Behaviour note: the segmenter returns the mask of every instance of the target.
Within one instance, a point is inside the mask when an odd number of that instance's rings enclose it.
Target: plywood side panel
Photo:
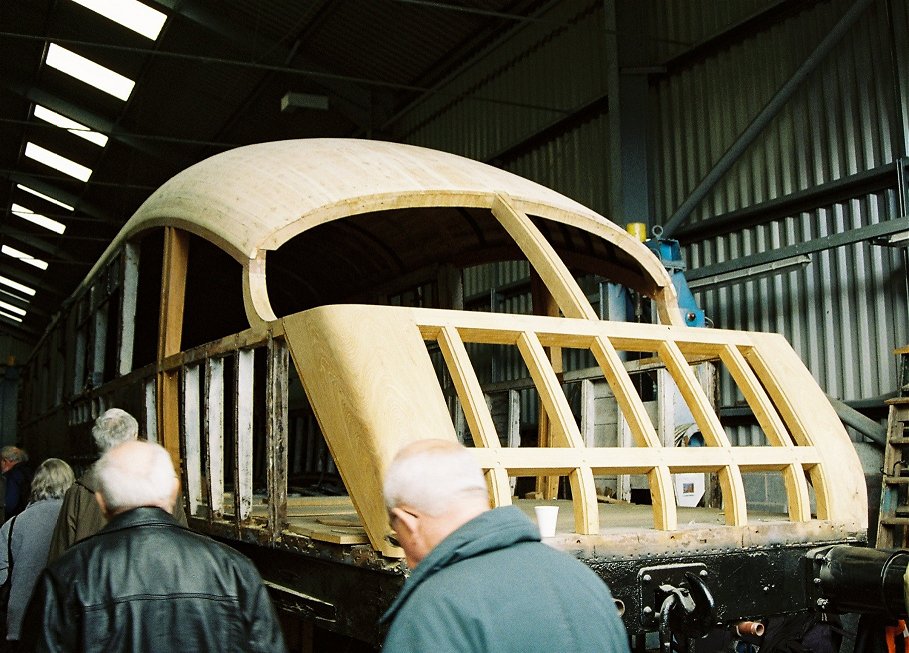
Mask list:
[[[418,330],[408,313],[385,308],[357,306],[333,306],[297,314],[283,320],[287,342],[308,396],[342,478],[363,523],[373,547],[389,554],[397,552],[382,540],[389,528],[382,492],[382,478],[394,454],[407,443],[427,438],[457,439],[436,375]]]

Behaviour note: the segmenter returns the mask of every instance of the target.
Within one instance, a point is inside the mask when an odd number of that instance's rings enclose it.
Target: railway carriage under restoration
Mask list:
[[[476,161],[417,147],[365,140],[317,139],[258,144],[222,153],[191,167],[168,181],[139,208],[50,325],[27,365],[22,396],[21,434],[34,455],[91,461],[90,422],[113,405],[135,413],[149,438],[164,444],[180,467],[190,527],[231,543],[254,559],[281,609],[341,635],[376,644],[383,636],[376,622],[406,577],[401,552],[383,538],[390,529],[380,493],[383,470],[400,446],[423,437],[457,438],[471,446],[485,472],[493,505],[516,504],[530,514],[541,501],[562,506],[556,535],[546,542],[583,560],[609,583],[632,636],[659,629],[695,636],[715,625],[807,609],[818,591],[804,567],[818,547],[866,541],[867,509],[864,476],[850,439],[819,387],[785,339],[778,335],[686,327],[669,275],[649,249],[614,223],[552,190]],[[761,437],[736,446],[714,410],[713,389],[717,379],[734,385],[756,417]],[[785,496],[778,511],[754,503],[746,491],[751,478],[776,478]],[[604,288],[626,288],[637,308],[631,321],[606,320]],[[680,500],[689,479],[706,479],[709,495],[692,507]],[[521,272],[492,289],[473,282],[503,268]],[[682,446],[695,431],[705,446]]]

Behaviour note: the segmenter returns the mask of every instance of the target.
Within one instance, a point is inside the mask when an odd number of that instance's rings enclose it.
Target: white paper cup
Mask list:
[[[536,517],[541,537],[552,537],[555,535],[559,506],[535,506]]]

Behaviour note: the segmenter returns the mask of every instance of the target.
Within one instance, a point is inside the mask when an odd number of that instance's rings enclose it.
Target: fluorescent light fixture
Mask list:
[[[152,40],[156,40],[167,18],[165,14],[135,0],[72,0],[77,3]]]
[[[19,291],[27,295],[32,296],[36,294],[35,290],[25,285],[8,278],[4,276],[0,275],[0,284],[2,284]]]
[[[29,264],[42,270],[46,270],[48,266],[47,262],[41,259],[39,259],[20,251],[7,245],[2,245],[0,248],[0,252]]]
[[[68,118],[41,105],[36,104],[34,111],[35,117],[62,128],[79,137],[103,147],[108,143],[108,136],[95,131],[84,125]]]
[[[87,181],[92,173],[91,169],[30,142],[27,142],[24,155],[37,161],[82,181]]]
[[[688,281],[689,289],[694,290],[709,287],[714,287],[737,283],[743,283],[765,277],[792,271],[807,266],[811,261],[810,255],[802,254],[778,260],[746,267],[740,269]]]
[[[4,309],[5,311],[23,316],[27,313],[24,309],[8,303],[4,301],[0,300],[0,308]]]
[[[46,59],[48,65],[124,101],[128,99],[134,86],[134,81],[52,42],[48,48]]]
[[[74,211],[74,207],[28,187],[21,184],[17,184],[17,188],[66,209],[70,211]]]
[[[34,212],[20,205],[13,203],[11,209],[12,213],[37,225],[59,234],[63,234],[66,228],[64,224],[40,214]]]
[[[288,92],[281,98],[280,107],[282,112],[292,112],[300,109],[329,110],[329,98],[324,95],[320,95],[292,92]]]
[[[0,317],[6,318],[6,319],[21,323],[22,319],[18,317],[11,315],[8,314],[0,310]]]

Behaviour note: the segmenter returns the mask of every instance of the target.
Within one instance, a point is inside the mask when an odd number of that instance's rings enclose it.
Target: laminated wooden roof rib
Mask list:
[[[238,148],[197,163],[167,181],[142,204],[107,250],[109,254],[124,240],[152,227],[175,226],[215,242],[245,266],[248,284],[264,283],[265,254],[306,231],[341,218],[379,212],[392,218],[403,209],[428,209],[432,207],[456,207],[493,210],[499,197],[504,197],[518,211],[573,227],[601,238],[622,254],[621,258],[602,263],[620,275],[630,270],[637,275],[639,288],[674,307],[676,301],[669,276],[649,250],[611,221],[557,192],[503,170],[456,155],[408,145],[376,141],[328,138],[270,142]],[[272,319],[267,310],[258,312],[263,319]],[[409,236],[402,227],[401,240]]]

